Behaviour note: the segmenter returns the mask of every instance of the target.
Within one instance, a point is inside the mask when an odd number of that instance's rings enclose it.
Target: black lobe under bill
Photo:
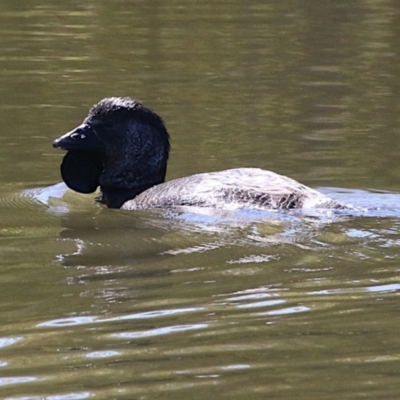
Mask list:
[[[62,178],[68,187],[73,190],[80,193],[93,193],[99,185],[99,179],[104,167],[99,153],[74,150],[70,150],[64,157],[61,166],[61,172]]]

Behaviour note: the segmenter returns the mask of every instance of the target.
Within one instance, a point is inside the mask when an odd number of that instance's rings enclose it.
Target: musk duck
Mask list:
[[[161,117],[137,100],[129,97],[110,97],[102,100],[91,108],[82,124],[54,141],[52,146],[67,151],[61,165],[61,175],[67,186],[76,192],[91,193],[100,188],[100,196],[95,199],[111,208],[119,208],[127,210],[136,210],[192,206],[230,210],[239,209],[255,209],[259,210],[313,208],[336,209],[352,209],[353,207],[341,203],[288,177],[258,168],[238,168],[215,172],[201,173],[165,182],[165,178],[170,147],[169,135]]]

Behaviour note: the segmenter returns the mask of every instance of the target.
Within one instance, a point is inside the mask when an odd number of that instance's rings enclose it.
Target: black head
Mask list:
[[[61,171],[62,177],[67,186],[80,193],[93,193],[99,185],[102,193],[100,201],[114,208],[118,208],[126,201],[133,198],[143,191],[157,184],[164,182],[170,145],[168,133],[161,118],[155,113],[136,100],[126,97],[111,97],[102,100],[91,108],[88,115],[81,125],[54,141],[52,146],[68,151],[61,165]]]

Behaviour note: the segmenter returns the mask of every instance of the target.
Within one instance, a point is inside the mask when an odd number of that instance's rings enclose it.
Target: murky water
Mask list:
[[[3,2],[0,6],[0,285],[0,397],[6,399],[202,399],[206,398],[249,399],[398,399],[400,370],[398,301],[400,290],[400,180],[398,171],[400,7],[393,1],[348,2],[344,1],[210,1],[196,2],[172,1],[67,1]],[[209,210],[187,209],[158,212],[130,212],[106,209],[92,201],[94,196],[73,193],[60,184],[59,166],[63,154],[51,148],[52,140],[77,125],[93,103],[108,95],[128,95],[139,98],[162,115],[171,133],[173,148],[167,176],[171,179],[193,173],[243,166],[262,167],[286,174],[341,200],[369,209],[364,212],[342,213],[213,212]]]

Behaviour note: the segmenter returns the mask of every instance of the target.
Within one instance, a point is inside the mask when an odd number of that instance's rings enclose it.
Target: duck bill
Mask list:
[[[93,193],[99,185],[99,180],[104,167],[102,159],[102,155],[105,150],[105,146],[99,139],[92,127],[88,124],[84,123],[60,137],[53,142],[53,147],[67,151],[61,164],[61,173],[63,180],[69,188],[80,193]]]
[[[56,139],[53,143],[53,147],[68,151],[71,150],[85,151],[100,152],[104,151],[104,145],[99,139],[94,131],[90,125],[84,123],[71,131]]]

